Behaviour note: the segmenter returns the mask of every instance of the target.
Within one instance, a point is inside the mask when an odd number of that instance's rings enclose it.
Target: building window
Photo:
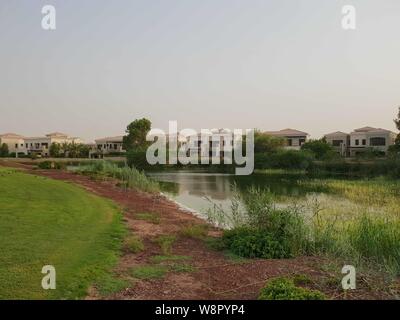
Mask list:
[[[26,147],[27,149],[29,145],[27,144],[29,143],[26,143]]]
[[[386,138],[382,137],[373,137],[375,138],[370,138],[370,146],[385,146],[386,144]]]
[[[357,145],[359,145],[359,140],[357,138],[355,141],[355,145],[359,146]]]
[[[362,145],[365,146],[366,144],[366,139],[362,139]]]
[[[114,144],[114,149],[117,150],[117,144]]]
[[[288,146],[292,146],[292,139],[289,139],[287,140]]]
[[[300,146],[304,144],[305,143],[305,139],[304,138],[300,138],[299,141]]]
[[[18,149],[18,144],[15,144],[15,148]]]
[[[332,140],[332,145],[336,147],[337,147],[341,146],[344,142],[343,140]]]

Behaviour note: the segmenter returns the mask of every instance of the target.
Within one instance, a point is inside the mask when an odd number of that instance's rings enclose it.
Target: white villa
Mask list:
[[[287,128],[282,130],[276,131],[268,131],[264,132],[265,134],[273,136],[280,137],[286,139],[287,143],[287,144],[284,149],[293,150],[300,150],[301,146],[306,142],[309,135],[308,133],[294,129]]]
[[[41,137],[25,137],[17,134],[11,133],[7,133],[0,136],[0,146],[4,143],[8,145],[9,153],[14,153],[17,155],[30,155],[34,154],[42,156],[49,156],[49,147],[54,143],[64,144],[62,143],[75,143],[79,144],[82,143],[82,139],[75,137],[70,137],[66,134],[58,132],[54,132]]]
[[[343,156],[348,156],[353,157],[369,149],[373,149],[382,153],[382,155],[386,155],[389,147],[394,144],[397,135],[392,131],[380,128],[374,128],[369,126],[356,129],[349,134],[342,132],[336,132],[325,135],[326,140],[335,148],[337,152]]]
[[[123,153],[127,151],[123,148],[123,136],[115,136],[113,137],[107,137],[95,140],[95,145],[92,149],[90,153],[91,157],[96,155],[101,156],[107,155],[111,153]]]

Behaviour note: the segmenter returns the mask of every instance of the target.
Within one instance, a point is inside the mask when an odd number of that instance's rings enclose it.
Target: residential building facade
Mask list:
[[[380,128],[374,128],[368,126],[356,129],[349,134],[342,132],[336,132],[325,135],[326,141],[332,145],[337,152],[343,156],[349,157],[354,157],[368,150],[372,150],[380,152],[382,155],[386,155],[390,146],[395,143],[396,133],[392,132],[392,131]]]
[[[41,137],[24,137],[20,135],[11,133],[0,135],[0,144],[5,143],[8,145],[9,153],[14,153],[18,156],[19,155],[29,155],[50,156],[50,146],[54,143],[64,144],[65,143],[74,143],[79,144],[83,142],[80,138],[72,137],[62,133],[54,132]]]
[[[22,136],[14,133],[7,133],[0,135],[0,146],[4,144],[8,145],[8,149],[9,153],[22,154],[26,154],[26,151],[24,139],[26,139]]]
[[[95,147],[90,152],[90,156],[93,157],[101,157],[105,155],[120,153],[125,153],[126,151],[123,147],[123,136],[116,136],[112,137],[107,137],[95,140]]]
[[[349,150],[350,142],[350,135],[347,133],[339,131],[331,133],[325,135],[325,140],[326,138],[327,143],[331,144],[335,152],[344,157],[346,157],[350,156]]]
[[[276,131],[269,131],[263,132],[268,135],[284,138],[286,140],[286,144],[285,149],[292,150],[300,150],[302,145],[307,141],[309,134],[305,132],[299,130],[287,128],[282,130]]]

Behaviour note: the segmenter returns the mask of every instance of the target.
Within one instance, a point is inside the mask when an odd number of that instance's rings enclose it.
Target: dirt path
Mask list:
[[[154,241],[159,235],[172,234],[178,236],[172,248],[172,255],[191,256],[190,264],[194,267],[196,271],[184,273],[168,272],[163,279],[139,280],[131,278],[132,286],[115,294],[105,297],[100,296],[95,288],[91,288],[88,299],[244,299],[256,299],[260,289],[268,279],[277,276],[300,274],[306,274],[312,281],[310,287],[325,292],[329,297],[339,299],[344,298],[340,288],[340,270],[327,271],[324,266],[329,265],[329,261],[316,257],[300,257],[293,259],[271,260],[254,260],[236,261],[222,253],[209,248],[203,240],[190,238],[180,234],[181,230],[190,224],[205,224],[202,220],[182,210],[175,204],[159,195],[152,195],[130,190],[126,191],[116,186],[115,181],[96,181],[85,176],[63,171],[35,170],[33,173],[74,183],[82,186],[87,190],[103,197],[108,198],[120,205],[123,210],[124,220],[129,230],[144,240],[145,251],[134,255],[125,250],[116,268],[116,273],[124,278],[130,278],[129,272],[132,267],[149,264],[151,257],[162,254],[160,248]],[[369,299],[380,299],[389,297],[370,289],[367,283],[361,282],[354,293],[348,294],[346,298]],[[148,212],[158,214],[161,221],[157,224],[137,219],[134,214]],[[215,236],[220,232],[212,227],[208,233]]]

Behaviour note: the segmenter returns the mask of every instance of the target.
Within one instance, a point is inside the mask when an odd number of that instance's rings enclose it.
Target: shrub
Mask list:
[[[227,247],[234,253],[242,257],[251,258],[277,259],[284,258],[288,258],[292,256],[290,250],[282,245],[278,239],[275,239],[264,230],[256,230],[249,228],[236,228],[236,229],[225,231],[223,236],[223,240]]]
[[[47,161],[43,161],[38,164],[38,167],[41,169],[64,169],[65,167],[65,165],[59,162]]]
[[[144,245],[141,239],[139,238],[135,235],[132,235],[126,239],[126,243],[127,247],[130,251],[131,252],[136,254],[144,250]]]
[[[321,292],[317,290],[313,290],[306,288],[296,287],[292,280],[284,277],[280,277],[268,281],[265,287],[261,289],[260,294],[258,298],[260,300],[322,300],[326,299],[325,295]]]
[[[297,150],[281,150],[275,153],[255,153],[255,169],[301,169],[303,170],[309,168],[312,164],[314,157],[313,153],[307,150],[295,151]]]

